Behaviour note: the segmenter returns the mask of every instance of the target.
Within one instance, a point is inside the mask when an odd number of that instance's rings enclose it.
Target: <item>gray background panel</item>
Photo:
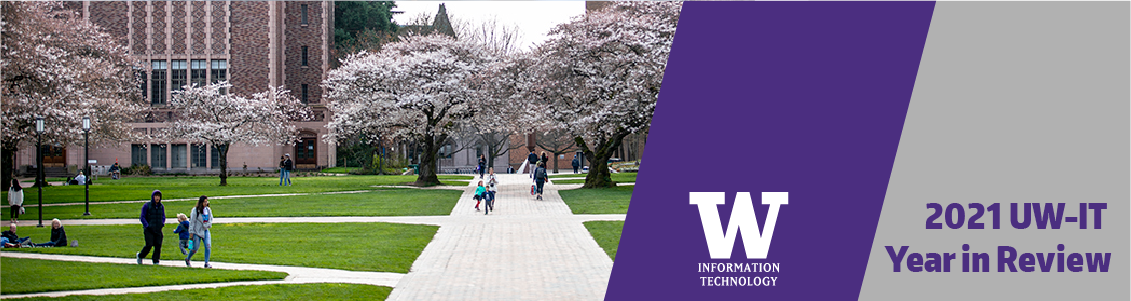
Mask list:
[[[1129,242],[1131,235],[1129,220],[1131,135],[1129,81],[1129,2],[938,2],[935,9],[860,296],[864,300],[1128,300],[1131,283]],[[1055,252],[1057,243],[1066,244],[1065,253],[1112,252],[1111,268],[1108,273],[996,272],[997,246],[1006,244],[1026,253]],[[1065,216],[1079,216],[1076,204],[1083,202],[1107,202],[1102,230],[1082,230],[1074,223],[1067,223],[1060,229],[1013,229],[1009,222],[1009,203],[1068,203]],[[926,208],[926,203],[965,203],[1002,204],[1001,229],[926,230],[924,224],[931,211]],[[905,265],[895,274],[884,246],[910,246],[908,253],[959,253],[950,273],[908,272]],[[971,252],[990,252],[992,273],[961,273],[961,244],[971,244]],[[989,216],[982,218],[989,229]]]

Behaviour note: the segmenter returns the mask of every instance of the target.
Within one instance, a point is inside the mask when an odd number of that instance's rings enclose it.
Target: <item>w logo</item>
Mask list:
[[[762,192],[762,205],[770,205],[765,225],[765,230],[760,232],[749,192],[739,192],[736,197],[726,232],[723,232],[717,206],[725,203],[725,192],[690,192],[690,204],[698,206],[699,211],[711,258],[716,259],[730,259],[736,232],[740,232],[744,243],[745,251],[748,259],[765,259],[771,242],[780,206],[788,204],[788,192]]]

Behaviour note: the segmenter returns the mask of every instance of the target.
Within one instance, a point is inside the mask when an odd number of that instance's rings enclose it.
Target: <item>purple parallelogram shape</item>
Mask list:
[[[685,2],[663,86],[639,175],[606,297],[610,300],[852,300],[858,297],[935,3],[928,2]],[[711,260],[697,207],[689,204],[688,193],[693,192],[726,192],[726,204],[718,206],[724,230],[737,192],[751,192],[760,226],[765,221],[768,206],[761,205],[760,192],[789,192],[789,204],[782,206],[767,259],[746,259],[742,239],[737,239],[730,259]],[[697,262],[761,262],[780,263],[780,273],[697,273]],[[761,276],[779,277],[773,287],[702,287],[700,276]]]

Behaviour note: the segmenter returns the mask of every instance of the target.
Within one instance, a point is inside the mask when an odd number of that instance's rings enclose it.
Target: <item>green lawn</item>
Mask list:
[[[633,186],[620,186],[613,188],[559,190],[563,200],[571,209],[574,214],[626,214],[632,194]]]
[[[40,300],[66,301],[75,300],[112,301],[157,301],[180,300],[215,300],[234,301],[257,300],[325,300],[329,298],[336,300],[385,300],[393,289],[389,287],[354,284],[319,283],[317,284],[280,284],[249,286],[236,286],[206,289],[196,289],[158,292],[154,293],[101,296],[74,296],[58,298],[40,298],[18,299],[31,301]]]
[[[152,191],[156,189],[161,190],[165,199],[177,199],[194,198],[204,195],[212,196],[320,192],[374,189],[370,186],[390,186],[415,181],[417,176],[388,175],[390,176],[335,176],[313,177],[292,177],[292,186],[280,187],[278,177],[228,177],[228,186],[219,187],[219,177],[127,177],[120,180],[110,180],[106,177],[96,183],[103,184],[90,186],[90,202],[148,200]],[[84,202],[85,186],[53,186],[44,188],[44,204]],[[472,177],[461,175],[439,175],[440,179],[455,185],[465,186]],[[26,205],[37,204],[38,189],[25,187],[24,200]],[[0,198],[7,201],[7,191],[0,192]]]
[[[219,217],[266,217],[291,216],[402,216],[449,215],[463,192],[454,190],[428,189],[404,189],[384,189],[361,193],[330,194],[270,197],[254,197],[210,200],[212,208]],[[103,218],[138,218],[142,204],[138,203],[114,204],[100,204],[94,203],[90,205],[91,216],[83,216],[86,207],[82,205],[44,207],[44,219],[58,218],[64,219]],[[180,212],[188,215],[191,208],[195,206],[195,201],[165,202],[166,215],[171,218]],[[26,208],[22,220],[35,222],[39,208],[33,205]],[[9,208],[2,208],[0,213],[8,217]]]
[[[412,263],[433,238],[437,230],[437,226],[385,223],[249,223],[245,224],[215,224],[212,229],[213,245],[212,260],[222,262],[269,264],[362,271],[407,273]],[[69,240],[80,240],[79,247],[35,248],[8,249],[4,251],[130,258],[145,245],[141,225],[65,225]],[[177,247],[178,237],[172,232],[175,228],[170,225],[165,227],[162,260],[184,260]],[[50,236],[49,227],[41,228],[26,226],[18,229],[19,236],[31,236],[34,242],[45,242]],[[193,260],[204,260],[199,254]]]
[[[106,263],[71,262],[61,261],[13,258],[3,258],[0,262],[3,266],[0,277],[4,281],[0,287],[0,294],[23,294],[37,292],[107,288],[151,286],[241,281],[280,280],[286,277],[287,273],[262,271],[246,271],[207,269],[185,269],[147,265],[129,265]]]
[[[611,173],[611,179],[616,182],[628,183],[629,182],[636,182],[637,173]],[[554,183],[559,184],[582,184],[586,181],[583,179],[569,179],[567,180],[550,180]],[[561,176],[551,176],[550,179],[557,178],[564,178]],[[584,174],[579,176],[584,177]],[[567,177],[573,177],[572,175]]]
[[[583,223],[595,240],[605,251],[611,259],[615,260],[616,255],[619,244],[622,231],[624,225],[624,221],[588,221]]]

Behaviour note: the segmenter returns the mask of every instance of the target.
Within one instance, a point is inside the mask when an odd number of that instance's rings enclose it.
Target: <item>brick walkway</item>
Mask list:
[[[603,299],[613,263],[592,238],[581,222],[562,201],[554,185],[546,185],[544,201],[534,201],[529,192],[531,182],[527,175],[505,175],[499,175],[501,183],[497,194],[496,210],[487,215],[475,210],[470,191],[465,193],[452,212],[452,219],[444,223],[433,240],[414,263],[410,273],[400,280],[388,300],[596,300]]]

